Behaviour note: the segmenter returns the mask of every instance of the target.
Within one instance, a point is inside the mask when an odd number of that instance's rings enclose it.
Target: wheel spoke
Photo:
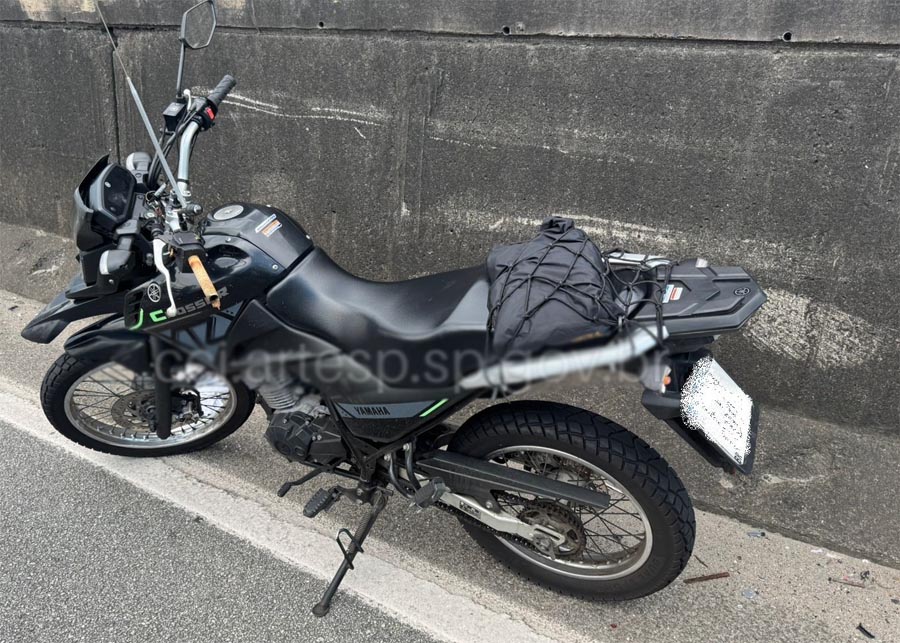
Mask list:
[[[559,451],[540,447],[511,447],[488,456],[503,466],[527,470],[537,475],[611,495],[608,505],[601,507],[569,503],[508,492],[497,495],[498,504],[503,511],[527,522],[545,520],[544,526],[554,529],[554,515],[558,524],[557,533],[580,533],[581,545],[568,544],[548,563],[556,567],[573,567],[602,576],[643,563],[649,553],[649,524],[641,508],[620,483],[587,462]],[[513,545],[529,557],[547,557],[535,550]],[[575,521],[571,529],[558,522],[564,515]],[[549,514],[542,514],[541,507],[557,507]]]
[[[186,366],[176,384],[184,393],[191,393],[197,400],[195,408],[199,412],[200,418],[179,420],[178,416],[189,410],[186,404],[192,404],[186,396],[173,398],[173,436],[163,443],[151,429],[155,397],[152,374],[138,374],[118,364],[106,364],[85,374],[71,386],[65,400],[66,412],[70,420],[79,430],[95,439],[112,444],[142,448],[168,446],[181,441],[195,440],[222,426],[233,415],[235,403],[233,388],[222,376],[199,367]]]

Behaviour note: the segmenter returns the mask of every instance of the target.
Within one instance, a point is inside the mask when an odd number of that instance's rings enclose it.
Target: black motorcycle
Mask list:
[[[266,437],[280,454],[310,470],[279,490],[279,495],[324,473],[349,481],[317,490],[303,512],[312,518],[345,496],[372,507],[357,531],[341,530],[338,539],[345,559],[314,613],[322,616],[390,495],[401,495],[410,506],[444,510],[457,516],[473,539],[510,568],[556,590],[608,600],[632,599],[663,589],[682,571],[692,552],[695,524],[691,500],[675,472],[655,450],[624,428],[592,412],[559,403],[507,400],[533,383],[606,367],[635,376],[643,386],[642,405],[674,429],[713,466],[749,474],[754,459],[757,409],[706,350],[719,334],[737,331],[766,299],[756,282],[740,268],[711,267],[702,259],[683,261],[599,249],[568,220],[549,220],[533,240],[496,249],[482,265],[395,283],[370,282],[342,270],[283,210],[250,203],[228,203],[207,214],[192,200],[189,163],[196,136],[210,129],[235,80],[227,75],[206,98],[181,89],[185,52],[207,46],[216,27],[215,4],[205,0],[183,14],[176,99],[164,111],[164,129],[157,139],[126,70],[126,81],[153,141],[155,156],[135,151],[121,165],[102,157],[75,189],[74,233],[81,273],[21,332],[26,339],[47,344],[74,320],[105,316],[70,337],[44,380],[41,395],[44,411],[56,430],[87,448],[124,456],[165,456],[206,448],[240,428],[258,402],[269,416]],[[497,400],[457,427],[446,420],[476,400]],[[173,175],[166,157],[178,145],[177,173]]]

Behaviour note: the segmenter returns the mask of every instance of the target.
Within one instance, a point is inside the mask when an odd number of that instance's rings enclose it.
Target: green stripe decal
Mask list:
[[[421,413],[419,417],[425,417],[429,415],[436,410],[445,404],[449,400],[446,398],[437,402],[426,410]]]
[[[137,323],[129,328],[129,330],[135,330],[139,329],[142,325],[144,320],[144,312],[142,308],[140,308],[139,311],[139,318]]]

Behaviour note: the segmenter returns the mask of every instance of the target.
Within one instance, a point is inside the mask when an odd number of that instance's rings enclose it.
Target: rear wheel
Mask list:
[[[232,433],[246,421],[253,407],[253,397],[247,389],[198,364],[188,364],[172,373],[175,382],[172,407],[172,435],[164,440],[158,438],[153,429],[155,397],[153,374],[136,372],[114,362],[99,363],[80,360],[67,354],[57,359],[45,376],[42,386],[41,399],[44,413],[57,430],[70,439],[91,449],[117,455],[138,456],[161,456],[178,454],[205,448]]]
[[[456,434],[448,449],[550,478],[608,493],[611,499],[609,507],[575,505],[526,494],[501,493],[496,496],[498,508],[522,521],[547,527],[565,536],[565,543],[555,544],[550,540],[526,544],[495,535],[462,518],[463,526],[480,545],[516,572],[562,592],[605,600],[623,600],[641,597],[663,588],[678,576],[687,563],[693,547],[695,524],[693,508],[684,486],[662,457],[643,441],[619,425],[588,411],[560,404],[541,402],[517,402],[489,408],[470,419]]]

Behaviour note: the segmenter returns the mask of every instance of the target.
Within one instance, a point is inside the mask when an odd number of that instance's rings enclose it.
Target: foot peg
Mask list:
[[[333,487],[329,489],[322,488],[315,492],[315,493],[306,504],[303,510],[304,517],[313,518],[320,513],[329,509],[342,497],[342,490],[338,487]]]
[[[447,490],[447,486],[439,476],[432,479],[415,491],[412,500],[412,505],[422,509],[428,508],[438,501]]]

